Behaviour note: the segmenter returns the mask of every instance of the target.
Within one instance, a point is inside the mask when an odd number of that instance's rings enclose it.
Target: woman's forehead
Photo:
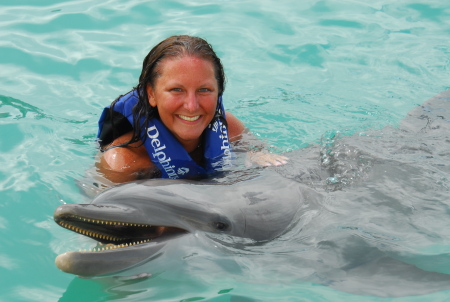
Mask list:
[[[193,56],[185,56],[180,58],[169,58],[161,62],[158,72],[158,78],[160,79],[166,76],[174,79],[192,76],[193,77],[203,78],[205,79],[209,78],[215,82],[217,82],[215,75],[215,69],[213,63],[208,60],[201,58]]]

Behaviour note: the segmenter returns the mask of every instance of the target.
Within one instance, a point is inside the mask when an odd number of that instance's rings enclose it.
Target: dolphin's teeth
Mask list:
[[[99,242],[97,247],[95,247],[89,250],[83,249],[85,250],[80,250],[80,252],[99,252],[111,250],[121,248],[129,247],[145,243],[151,241],[150,239],[146,239],[148,240],[144,240],[127,243],[117,244],[119,245],[112,244],[110,243],[106,245],[102,243]],[[115,241],[120,240],[114,238],[99,234],[91,233],[91,236],[109,240],[110,241]]]

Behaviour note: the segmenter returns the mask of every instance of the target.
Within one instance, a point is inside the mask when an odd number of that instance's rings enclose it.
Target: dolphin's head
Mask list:
[[[59,255],[56,259],[56,264],[62,271],[83,276],[92,276],[103,275],[124,270],[149,260],[156,255],[168,240],[173,240],[189,233],[200,231],[232,234],[232,224],[229,218],[215,208],[212,203],[205,200],[206,194],[198,192],[194,189],[199,187],[198,182],[191,181],[152,180],[131,183],[117,186],[107,190],[100,194],[89,204],[65,204],[58,207],[54,213],[54,221],[62,227],[94,239],[100,243],[98,248],[88,251],[72,251]],[[214,200],[217,196],[208,196]],[[209,187],[203,184],[203,188]]]

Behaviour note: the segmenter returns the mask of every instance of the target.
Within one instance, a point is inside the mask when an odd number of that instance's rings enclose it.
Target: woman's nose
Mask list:
[[[188,111],[192,112],[196,111],[199,107],[199,103],[197,97],[195,93],[189,93],[186,98],[185,101],[184,106]]]

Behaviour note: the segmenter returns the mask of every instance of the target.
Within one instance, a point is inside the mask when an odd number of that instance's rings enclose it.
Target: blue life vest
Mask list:
[[[228,131],[225,118],[225,111],[223,106],[222,97],[219,97],[215,116],[211,122],[204,131],[204,149],[205,167],[201,166],[195,162],[181,144],[158,118],[150,119],[145,127],[141,127],[140,137],[145,138],[143,141],[148,154],[153,163],[158,167],[162,174],[162,178],[180,179],[181,178],[191,178],[208,175],[215,172],[222,171],[230,167],[233,156],[228,136]],[[137,91],[133,90],[119,98],[112,109],[121,114],[128,120],[131,125],[134,125],[134,118],[132,112],[133,108],[139,99]],[[107,106],[103,111],[99,121],[99,131],[97,137],[99,138],[106,120],[109,115],[110,106]],[[143,118],[141,124],[145,123]]]

